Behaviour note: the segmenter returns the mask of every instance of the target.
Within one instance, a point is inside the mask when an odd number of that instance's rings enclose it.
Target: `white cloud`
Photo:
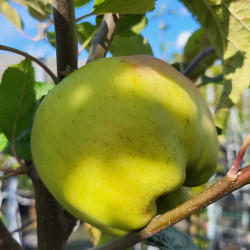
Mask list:
[[[184,47],[189,37],[191,36],[192,32],[191,30],[187,30],[185,31],[184,31],[178,34],[180,35],[177,36],[176,43],[176,48],[181,49]]]
[[[181,7],[179,11],[179,15],[183,17],[186,17],[191,16],[191,15],[187,8],[183,7]]]

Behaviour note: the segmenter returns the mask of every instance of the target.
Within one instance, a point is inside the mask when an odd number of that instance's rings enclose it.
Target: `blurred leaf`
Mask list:
[[[77,25],[77,29],[78,41],[82,44],[84,44],[87,40],[92,39],[98,27],[87,22],[84,22]],[[91,45],[90,42],[86,45],[86,49],[89,50]]]
[[[95,0],[94,6],[93,9],[93,13],[98,14],[110,13],[131,14],[142,14],[146,12],[154,10],[154,8],[155,0],[136,0],[138,1],[130,0],[125,1],[123,0]]]
[[[175,56],[177,61],[178,62],[176,62],[170,65],[173,67],[177,70],[182,73],[184,70],[188,65],[182,62],[179,62],[180,57],[181,58],[181,54],[180,56],[177,54]]]
[[[75,7],[80,7],[90,2],[90,0],[74,0]]]
[[[19,175],[18,178],[18,190],[26,190],[30,192],[25,194],[30,194],[31,198],[33,194],[33,184],[31,178],[30,179],[28,175]]]
[[[195,16],[196,15],[204,30],[207,34],[207,36],[219,57],[223,60],[224,90],[222,94],[216,110],[225,109],[222,113],[239,101],[242,93],[245,88],[249,87],[250,83],[250,52],[249,48],[250,40],[250,24],[249,20],[250,12],[250,1],[233,1],[207,0],[197,1],[181,0]],[[219,115],[215,117],[222,117]]]
[[[184,61],[186,64],[190,64],[195,57],[202,51],[207,48],[211,46],[206,34],[203,29],[199,29],[192,34],[188,40],[184,50]],[[216,54],[212,54],[210,55],[209,55],[201,61],[197,67],[195,68],[189,77],[191,80],[195,80],[206,71],[206,69],[212,65],[217,57]]]
[[[205,75],[202,76],[201,81],[201,83],[196,87],[200,87],[206,84],[211,83],[216,83],[222,85],[223,83],[223,74],[221,74],[215,77],[209,77]]]
[[[136,14],[138,15],[132,14],[127,14],[129,15],[124,15],[121,19],[118,29],[117,33],[120,35],[127,35],[127,33],[132,31],[132,32],[136,34],[140,34],[142,30],[146,27],[147,23],[147,18],[142,14]]]
[[[43,21],[49,18],[52,13],[52,8],[51,4],[52,0],[38,0],[34,1],[28,0],[15,0],[15,2],[20,4],[24,6],[29,12],[33,17],[40,21]]]
[[[217,131],[217,132],[219,135],[223,133],[223,131],[227,126],[228,121],[230,113],[230,109],[228,108],[222,108],[220,109],[215,113],[214,118]]]
[[[46,34],[48,42],[54,47],[56,47],[56,41],[55,32],[53,31],[46,31]]]
[[[7,225],[7,224],[6,220],[4,216],[1,212],[0,210],[0,219],[6,227]]]
[[[149,245],[157,247],[161,250],[167,250],[165,249],[172,250],[199,250],[199,249],[193,242],[190,236],[177,230],[176,228],[172,227],[170,227],[151,237],[144,241],[147,245]]]
[[[38,100],[44,96],[48,94],[48,92],[54,88],[55,87],[55,83],[53,82],[47,83],[35,82],[35,99]]]
[[[131,32],[129,36],[121,36],[118,34],[116,34],[113,40],[110,48],[110,52],[111,52],[113,56],[125,56],[142,54],[147,55],[153,55],[152,49],[146,39],[141,36],[143,35],[137,35],[132,32]]]
[[[17,11],[9,4],[7,0],[1,0],[0,3],[0,12],[15,26],[19,29],[22,30],[22,22],[20,17]]]
[[[21,134],[21,135],[15,138],[15,149],[17,154],[20,159],[26,159],[24,160],[30,159],[30,160],[32,159],[31,150],[30,140],[31,138],[31,132],[32,122],[30,122],[30,128],[25,129]],[[12,147],[9,143],[3,152],[6,154],[14,155],[14,152],[12,152]]]
[[[0,133],[0,151],[1,151],[7,146],[8,142],[8,140],[3,133]]]

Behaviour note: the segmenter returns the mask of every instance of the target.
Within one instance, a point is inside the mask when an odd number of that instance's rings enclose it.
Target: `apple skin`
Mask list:
[[[152,56],[138,56],[106,58],[94,61],[77,70],[68,76],[45,97],[37,111],[32,132],[31,144],[33,158],[39,174],[52,195],[72,214],[102,230],[116,234],[122,234],[145,226],[157,213],[156,200],[161,196],[174,191],[182,186],[196,186],[205,183],[215,171],[218,151],[218,143],[216,131],[211,113],[201,95],[192,82],[166,63]]]

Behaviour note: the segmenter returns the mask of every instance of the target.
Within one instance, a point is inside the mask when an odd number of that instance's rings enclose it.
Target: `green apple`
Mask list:
[[[216,131],[211,113],[201,95],[192,82],[166,63],[158,59],[148,56],[132,56],[128,57],[107,58],[96,60],[77,70],[67,77],[45,97],[37,111],[32,132],[32,138],[31,142],[33,158],[39,174],[47,187],[57,200],[70,212],[77,217],[101,229],[115,233],[120,234],[143,227],[157,214],[157,199],[184,186],[195,186],[200,185],[207,181],[214,172],[217,161],[218,144]],[[161,210],[165,207],[162,203]]]

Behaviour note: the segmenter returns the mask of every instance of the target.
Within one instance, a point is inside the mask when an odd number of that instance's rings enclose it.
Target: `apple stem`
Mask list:
[[[47,74],[51,77],[54,82],[57,83],[57,78],[53,72],[42,62],[36,58],[30,55],[29,54],[17,49],[2,45],[0,45],[0,50],[3,50],[11,52],[24,56],[26,58],[31,59],[29,60],[33,61],[43,68]]]
[[[232,167],[227,174],[229,178],[233,179],[233,180],[237,179],[238,172],[240,167],[241,163],[246,151],[250,144],[250,134],[249,134],[241,147],[237,155],[233,165]]]

